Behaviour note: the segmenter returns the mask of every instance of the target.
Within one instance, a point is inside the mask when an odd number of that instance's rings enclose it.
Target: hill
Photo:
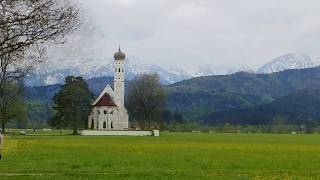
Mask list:
[[[315,125],[320,123],[320,96],[319,98],[320,89],[304,89],[292,94],[281,97],[268,104],[261,105],[251,108],[238,108],[207,114],[200,118],[203,123],[212,125],[225,124],[227,123],[232,124],[251,125],[274,124],[304,124]]]
[[[210,76],[194,78],[180,82],[171,85],[165,86],[167,93],[167,108],[172,112],[177,112],[183,115],[184,119],[203,122],[209,124],[218,118],[228,121],[227,117],[228,113],[237,113],[237,115],[252,113],[261,116],[259,109],[265,105],[269,104],[268,108],[270,116],[279,116],[276,104],[281,104],[281,106],[287,106],[302,101],[297,98],[291,99],[298,102],[290,102],[286,101],[285,97],[291,98],[290,95],[297,97],[299,94],[302,99],[311,99],[316,101],[318,99],[308,96],[313,94],[316,95],[320,93],[313,90],[307,93],[302,90],[320,89],[320,67],[314,68],[295,70],[290,70],[269,74],[257,74],[241,72],[230,75]],[[29,101],[36,100],[40,101],[51,102],[52,95],[59,90],[60,85],[47,86],[27,88],[27,92]],[[97,96],[107,83],[112,84],[112,77],[102,77],[100,78],[94,78],[87,81],[91,90]],[[318,114],[313,114],[308,111],[304,111],[304,118],[309,116],[314,118],[318,117]],[[306,109],[316,108],[316,102],[304,104]],[[254,124],[254,120],[249,118],[244,120]],[[265,120],[261,119],[258,121],[270,121],[270,118]],[[127,82],[127,86],[131,84]],[[282,114],[286,111],[281,111]],[[227,118],[222,118],[224,116]]]
[[[177,83],[167,86],[168,96],[168,106],[172,109],[178,111],[186,117],[192,119],[198,119],[207,114],[235,108],[250,108],[271,102],[276,99],[296,92],[303,89],[320,88],[320,67],[297,70],[290,70],[269,74],[256,74],[241,72],[230,75],[218,76],[211,76],[195,78]]]

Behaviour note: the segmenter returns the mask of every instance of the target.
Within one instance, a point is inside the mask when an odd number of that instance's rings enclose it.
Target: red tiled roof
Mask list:
[[[94,106],[110,106],[115,107],[117,106],[113,101],[111,97],[108,93],[105,93]]]

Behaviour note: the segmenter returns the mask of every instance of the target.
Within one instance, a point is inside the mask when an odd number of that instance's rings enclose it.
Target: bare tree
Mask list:
[[[79,11],[73,3],[69,0],[0,0],[0,56],[19,50],[23,50],[32,46],[49,42],[56,42],[69,33],[77,28],[79,24]]]
[[[24,77],[25,77],[35,64],[41,62],[45,59],[46,45],[50,43],[62,43],[65,39],[66,35],[75,30],[79,26],[80,22],[79,10],[72,1],[68,0],[0,0],[0,82],[0,118],[1,122],[6,122],[5,115],[6,114],[4,105],[9,103],[3,101],[10,101],[10,98],[4,97],[7,93],[8,89],[6,85],[19,82]]]
[[[156,116],[161,112],[164,106],[165,100],[165,93],[164,89],[161,85],[159,80],[159,76],[156,74],[150,75],[144,74],[136,77],[131,83],[129,87],[127,98],[127,107],[131,116],[138,121],[140,126],[143,130],[151,128],[151,123],[158,119]]]
[[[42,58],[45,53],[45,45],[48,43],[54,43],[63,42],[65,36],[76,29],[79,24],[79,11],[75,5],[69,0],[0,0],[0,56],[1,70],[0,78],[3,80],[12,80],[25,76],[27,70],[30,70],[32,66]],[[28,62],[25,60],[32,60]]]

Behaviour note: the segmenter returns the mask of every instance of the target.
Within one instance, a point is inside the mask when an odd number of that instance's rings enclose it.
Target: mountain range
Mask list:
[[[50,85],[54,84],[63,83],[65,76],[72,75],[81,76],[87,79],[95,78],[96,77],[113,76],[113,59],[97,59],[95,60],[90,60],[82,61],[82,63],[64,64],[58,62],[56,63],[51,61],[39,64],[34,68],[34,73],[30,74],[26,80],[26,86],[37,86]],[[126,60],[126,76],[127,80],[131,80],[137,75],[143,73],[157,73],[160,77],[161,82],[164,84],[170,84],[193,77],[186,72],[180,69],[171,69],[167,70],[156,65],[142,63],[142,61],[135,57],[131,57]]]
[[[131,57],[127,58],[126,69],[126,78],[129,80],[133,79],[137,74],[146,73],[157,73],[160,77],[162,83],[166,85],[171,84],[194,77],[217,75],[226,75],[235,73],[241,71],[253,73],[264,74],[272,73],[290,69],[301,69],[314,67],[320,64],[318,60],[312,61],[308,55],[298,54],[287,54],[274,59],[261,67],[256,71],[244,66],[240,67],[221,67],[209,66],[199,67],[197,71],[193,72],[188,72],[182,69],[168,69],[155,65],[146,63],[136,57]],[[26,79],[26,86],[39,86],[50,85],[59,83],[63,83],[65,76],[72,75],[82,76],[86,79],[90,79],[96,77],[113,76],[113,62],[112,58],[100,59],[102,58],[80,58],[80,60],[72,63],[67,63],[67,61],[50,61],[43,63],[37,65],[32,73]]]
[[[166,103],[166,108],[173,113],[181,114],[186,120],[195,121],[204,124],[210,124],[237,123],[254,125],[258,124],[273,123],[275,119],[280,119],[289,123],[305,123],[310,121],[317,122],[320,120],[318,96],[320,92],[320,66],[312,68],[287,70],[269,74],[260,74],[244,72],[240,72],[229,75],[206,76],[193,78],[169,85],[165,86],[167,96]],[[27,100],[30,102],[35,101],[46,104],[51,104],[53,95],[60,89],[60,84],[37,87],[26,87]],[[106,84],[112,84],[113,77],[101,77],[87,80],[90,89],[95,95],[99,94]],[[126,87],[130,86],[130,81],[126,81]]]
[[[242,72],[229,75],[211,76],[194,78],[173,84],[167,87],[168,94],[167,103],[168,107],[173,110],[178,111],[186,117],[195,120],[204,120],[208,122],[209,117],[205,117],[220,112],[227,112],[233,109],[251,109],[262,105],[271,103],[278,99],[298,92],[302,90],[315,89],[320,89],[320,67],[313,68],[287,70],[270,74],[257,74]],[[289,108],[291,104],[287,104]],[[243,114],[247,116],[251,114]]]

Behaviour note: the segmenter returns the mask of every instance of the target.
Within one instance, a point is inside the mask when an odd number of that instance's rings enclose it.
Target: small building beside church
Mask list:
[[[114,84],[113,88],[108,84],[101,93],[96,100],[92,104],[93,107],[91,113],[88,118],[88,128],[95,130],[128,130],[129,122],[129,117],[126,109],[124,105],[125,81],[125,61],[126,57],[119,47],[119,51],[114,54]]]

